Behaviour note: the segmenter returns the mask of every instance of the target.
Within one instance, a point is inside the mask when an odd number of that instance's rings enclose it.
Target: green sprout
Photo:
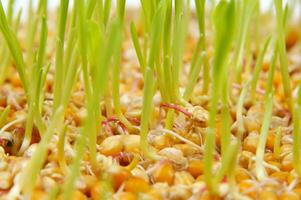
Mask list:
[[[61,101],[60,97],[61,98],[63,90],[62,90],[64,75],[63,77],[64,68],[63,64],[64,52],[65,31],[66,29],[67,15],[69,3],[69,0],[62,0],[60,4],[59,15],[59,19],[57,36],[56,45],[56,53],[55,57],[56,57],[55,69],[56,73],[55,75],[54,96],[54,103],[53,109],[54,111],[58,108]]]
[[[189,77],[188,78],[188,83],[187,83],[185,91],[183,95],[183,97],[186,101],[189,98],[193,91],[193,89],[195,85],[197,82],[197,80],[201,71],[201,64],[204,59],[204,58],[206,55],[206,53],[204,52],[200,55],[202,56],[198,56],[197,61],[195,63],[191,63],[195,65],[195,67],[192,67],[192,70]]]
[[[34,65],[34,67],[31,67],[32,71],[30,71],[30,75],[33,76],[33,80],[30,84],[26,76],[28,74],[25,65],[23,58],[22,52],[18,41],[16,36],[10,26],[6,17],[1,3],[0,6],[0,16],[1,20],[0,24],[0,28],[4,36],[8,46],[14,59],[16,63],[17,70],[24,87],[25,92],[27,96],[29,111],[25,129],[25,138],[22,143],[20,150],[21,154],[29,145],[31,138],[31,133],[35,117],[36,117],[37,125],[41,134],[43,134],[44,129],[42,123],[41,117],[38,113],[37,115],[38,109],[34,109],[39,103],[35,101],[37,96],[36,91],[38,80],[39,74],[39,70],[41,67],[43,62],[45,51],[46,42],[47,34],[47,26],[46,19],[41,20],[41,32],[40,41],[41,45],[38,52],[37,57],[37,61]],[[46,1],[39,1],[39,13],[46,13]]]
[[[300,135],[300,123],[301,105],[301,87],[299,84],[298,92],[297,101],[294,106],[293,113],[293,164],[298,176],[300,177],[301,176],[300,157],[300,149],[301,145],[300,140],[301,136]]]
[[[29,82],[26,76],[25,67],[26,69],[25,64],[23,58],[21,48],[17,40],[17,38],[15,34],[11,28],[9,24],[6,16],[1,1],[0,4],[0,29],[6,41],[12,55],[16,63],[16,67],[23,85],[25,91],[28,96],[29,88]]]
[[[198,24],[200,36],[200,43],[203,51],[205,51],[206,44],[205,43],[206,39],[205,24],[205,13],[206,1],[204,0],[198,1],[200,0],[195,0],[196,11]]]
[[[204,157],[205,167],[204,171],[206,184],[209,190],[216,192],[216,187],[214,187],[214,182],[212,179],[212,172],[215,148],[215,120],[217,112],[218,102],[220,94],[221,84],[222,75],[226,72],[225,65],[227,58],[228,52],[231,46],[232,38],[234,28],[234,24],[235,16],[234,18],[235,6],[234,1],[226,2],[228,1],[221,1],[216,7],[214,12],[213,19],[214,24],[215,28],[215,50],[213,66],[213,73],[212,88],[211,101],[209,113],[208,130],[205,141],[205,153]]]
[[[236,80],[237,82],[241,82],[242,64],[247,35],[250,22],[252,16],[256,5],[257,1],[251,0],[246,0],[241,2],[242,4],[242,9],[238,14],[237,18],[241,20],[238,22],[239,26],[237,26],[238,30],[239,30],[237,43],[238,47],[235,49],[234,58],[234,63],[236,70],[235,69],[236,75]]]
[[[147,67],[145,73],[145,79],[143,93],[143,101],[141,117],[140,134],[141,138],[140,139],[140,143],[141,149],[144,155],[149,158],[154,159],[158,159],[158,157],[148,146],[148,137],[147,139],[148,133],[148,125],[150,120],[150,116],[151,116],[153,101],[152,103],[153,97],[153,93],[155,84],[154,82],[153,71],[151,68]]]
[[[13,140],[8,156],[23,156],[33,140],[33,132],[37,127],[40,138],[32,155],[27,161],[8,192],[8,199],[24,198],[31,199],[36,188],[40,174],[45,164],[56,164],[65,176],[62,184],[47,189],[48,199],[71,199],[77,187],[76,181],[87,173],[82,171],[83,163],[96,178],[100,186],[100,199],[111,199],[128,187],[122,185],[116,192],[112,187],[110,175],[102,167],[102,142],[111,132],[105,133],[109,129],[116,135],[115,126],[111,129],[111,117],[117,117],[117,127],[126,128],[125,134],[140,134],[140,153],[133,153],[127,166],[120,164],[120,168],[131,171],[142,166],[150,170],[152,165],[164,158],[149,144],[148,137],[165,135],[171,137],[171,145],[185,144],[198,151],[196,157],[203,156],[204,166],[204,179],[209,195],[222,195],[223,178],[227,178],[225,185],[229,186],[225,198],[243,199],[235,185],[238,163],[245,131],[244,113],[258,101],[264,102],[264,111],[255,158],[255,175],[258,181],[267,180],[268,176],[265,167],[277,168],[265,163],[266,145],[272,119],[274,106],[288,111],[292,116],[289,127],[293,128],[293,161],[294,173],[301,177],[300,153],[301,143],[300,123],[301,107],[301,82],[297,88],[297,98],[293,99],[285,39],[294,4],[288,4],[283,8],[283,0],[274,0],[277,22],[277,39],[273,41],[274,35],[261,40],[260,21],[266,19],[260,14],[260,0],[212,0],[207,4],[206,0],[195,0],[195,19],[198,26],[198,37],[195,44],[193,34],[189,34],[191,11],[190,0],[140,0],[141,7],[138,32],[134,22],[127,24],[125,18],[130,16],[126,15],[126,0],[117,0],[116,4],[110,0],[75,0],[69,13],[70,0],[61,0],[56,18],[58,27],[49,31],[47,0],[39,0],[36,9],[33,0],[29,0],[27,21],[23,23],[20,10],[16,13],[14,0],[9,0],[6,12],[0,0],[0,30],[3,36],[0,40],[0,82],[9,88],[16,85],[8,75],[17,72],[24,90],[26,102],[9,102],[10,97],[1,102],[0,123],[0,135],[12,132]],[[139,64],[143,85],[140,121],[134,121],[124,113],[121,101],[122,89],[128,77],[122,75],[124,59],[128,63],[127,56],[123,56],[123,40],[126,39],[128,27]],[[279,56],[283,92],[287,102],[283,104],[274,99],[274,76]],[[277,160],[281,158],[282,126],[272,130],[275,137],[272,152]],[[19,140],[15,143],[13,130],[20,125],[25,128],[24,137],[19,148]],[[272,42],[274,48],[267,73],[263,72],[264,62]],[[214,10],[212,17],[214,34],[211,38],[210,23],[206,27],[207,8]],[[160,94],[160,106],[166,107],[166,112],[154,112],[157,94]],[[67,162],[65,153],[67,141],[72,145],[72,160]],[[72,116],[67,109],[84,111],[83,120],[81,113],[69,121]],[[264,98],[257,97],[261,90],[256,88],[265,80]],[[24,33],[19,31],[22,26],[26,27],[24,43],[19,42],[18,36]],[[195,134],[202,133],[199,141],[192,141],[188,134]],[[231,132],[232,119],[236,124],[238,129],[234,136]],[[54,147],[53,155],[56,160],[48,159],[48,149]],[[83,95],[83,105],[78,104],[77,94]],[[189,41],[189,47],[194,44],[192,52],[186,51],[186,45]],[[54,42],[47,37],[55,30]],[[209,115],[205,112],[197,113],[201,107],[209,111]],[[220,148],[216,143],[216,133],[220,137]],[[128,115],[140,116],[136,109]],[[291,189],[298,180],[296,178],[287,189]],[[191,62],[187,66],[186,57],[192,56]],[[222,156],[220,161],[214,161],[217,154]],[[253,105],[246,101],[249,94]],[[26,113],[19,115],[19,107]],[[160,115],[159,119],[154,120],[154,114]],[[199,120],[199,115],[204,114],[204,119]],[[108,158],[115,163],[115,156]],[[253,69],[253,57],[257,58]],[[125,145],[120,152],[127,151]],[[293,74],[293,83],[297,80]],[[203,146],[203,129],[205,140]],[[140,122],[139,127],[133,125]],[[237,108],[234,114],[232,108]]]
[[[117,51],[116,55],[114,58],[115,61],[113,69],[112,84],[113,88],[112,92],[114,107],[116,113],[118,117],[125,126],[128,127],[129,130],[133,130],[133,126],[132,125],[123,114],[121,110],[120,102],[119,87],[120,80],[119,79],[120,74],[121,56],[121,44],[120,44]],[[123,0],[119,0],[117,3],[118,17],[120,22],[123,24],[124,13],[125,5],[125,1]]]
[[[203,87],[202,91],[205,95],[207,93],[209,88],[210,74],[210,67],[208,55],[209,54],[205,53],[203,55]]]
[[[145,69],[146,67],[145,58],[143,56],[140,44],[138,38],[137,31],[134,23],[132,22],[130,26],[132,40],[135,48],[136,53],[138,58],[139,64],[140,64],[142,73],[144,74]]]
[[[9,105],[1,112],[0,117],[0,127],[2,127],[5,123],[9,114],[9,113],[11,109],[11,107]]]
[[[263,64],[264,56],[266,52],[268,47],[271,40],[271,37],[268,37],[265,41],[257,59],[256,62],[253,73],[251,81],[251,92],[250,90],[252,100],[255,101],[255,97],[257,84],[259,78],[260,72],[262,68]]]
[[[32,69],[33,81],[31,85],[33,88],[29,91],[30,93],[28,107],[29,105],[28,117],[26,123],[25,132],[25,136],[19,151],[19,153],[23,153],[30,143],[32,133],[32,129],[34,124],[34,120],[36,119],[36,123],[41,135],[44,133],[45,129],[42,118],[39,111],[39,102],[40,98],[39,98],[41,93],[40,91],[40,87],[39,83],[41,83],[41,79],[42,73],[39,72],[42,70],[45,55],[45,51],[48,31],[47,26],[46,18],[44,17],[41,22],[41,26],[40,45],[37,55],[37,58]]]
[[[107,84],[109,77],[109,66],[116,55],[118,56],[119,52],[118,47],[120,47],[121,39],[121,23],[118,18],[109,25],[108,38],[105,42],[101,26],[92,21],[87,22],[89,38],[86,48],[86,52],[81,52],[86,54],[82,54],[82,58],[85,56],[86,61],[90,61],[90,68],[93,73],[89,78],[90,79],[89,86],[90,94],[87,98],[86,107],[87,105],[87,116],[84,121],[84,124],[81,130],[80,135],[76,142],[75,149],[76,154],[71,166],[70,173],[64,185],[63,199],[70,199],[72,193],[74,189],[74,183],[80,172],[80,163],[85,151],[85,143],[88,141],[90,153],[91,164],[94,172],[98,172],[96,157],[96,139],[99,126],[98,124],[101,117],[99,101],[101,97],[105,97],[107,89]],[[82,65],[84,60],[82,59]]]
[[[9,54],[9,50],[7,46],[8,45],[2,45],[0,50],[1,54],[0,69],[0,83],[3,83],[6,77],[7,76],[9,63],[11,59],[11,55]],[[8,22],[15,32],[17,32],[19,28],[22,10],[21,9],[19,10],[15,19],[13,17],[14,5],[15,1],[14,0],[10,0],[7,9],[7,18]],[[2,37],[1,39],[1,43],[5,43],[5,41],[2,41]]]
[[[111,8],[111,0],[104,0],[104,14],[103,23],[104,27],[106,27],[109,19]]]
[[[222,89],[222,98],[221,96],[222,101],[221,116],[222,120],[221,125],[223,131],[221,133],[221,154],[223,159],[223,155],[225,155],[227,151],[228,145],[230,144],[231,138],[231,134],[230,121],[231,123],[230,109],[228,104],[229,96],[229,91],[228,93],[229,88],[228,84],[228,80],[224,78],[223,82],[224,82]]]
[[[166,1],[166,6],[164,23],[163,36],[163,66],[162,75],[163,73],[162,82],[163,85],[161,91],[161,95],[163,99],[163,101],[168,102],[172,102],[176,100],[172,97],[173,86],[172,85],[173,76],[172,78],[172,66],[171,53],[172,47],[171,43],[172,31],[172,1]],[[167,114],[165,122],[165,128],[170,129],[172,128],[174,117],[175,111],[168,109]]]
[[[284,93],[286,97],[288,107],[291,112],[293,108],[292,92],[291,91],[290,79],[288,69],[288,61],[286,52],[285,39],[285,30],[286,20],[282,7],[282,0],[274,0],[276,12],[277,20],[277,34],[278,38],[277,43],[279,50],[280,65],[280,69],[282,77],[283,87]]]
[[[258,145],[256,151],[256,175],[258,179],[263,179],[266,177],[266,173],[264,168],[263,166],[265,147],[269,129],[269,127],[272,115],[273,101],[273,90],[272,86],[273,81],[273,77],[275,70],[276,66],[276,62],[278,51],[278,49],[277,44],[274,48],[274,53],[272,58],[268,75],[267,84],[266,94],[264,98],[265,100],[265,111],[263,119],[262,127],[261,127],[259,140]]]
[[[240,142],[243,136],[244,128],[243,109],[245,100],[247,96],[248,90],[250,85],[250,81],[248,81],[243,87],[239,96],[238,102],[237,104],[236,117],[238,129],[238,132],[237,137]]]
[[[269,127],[272,115],[273,101],[273,92],[268,92],[265,98],[265,110],[262,127],[261,127],[259,140],[256,151],[256,174],[257,178],[261,180],[265,178],[266,177],[266,173],[263,165],[265,148],[267,138],[268,134]]]
[[[184,28],[185,24],[185,18],[183,14],[184,10],[184,4],[183,0],[181,0],[175,2],[175,18],[174,35],[175,33],[174,40],[174,44],[172,48],[172,63],[173,67],[172,72],[173,79],[172,80],[173,91],[172,96],[174,100],[174,101],[178,101],[180,97],[179,96],[179,75],[181,71],[182,65],[182,58],[184,47],[185,32]]]
[[[62,114],[63,110],[60,106],[56,112],[55,112],[45,133],[36,150],[30,160],[22,171],[21,173],[20,182],[14,186],[14,187],[11,192],[9,197],[10,199],[14,199],[19,193],[21,191],[29,198],[31,195],[37,179],[39,172],[42,167],[47,154],[48,144],[51,138],[54,133],[57,126],[63,119],[62,120],[63,115]]]
[[[65,137],[67,129],[67,128],[66,124],[63,128],[63,130],[59,133],[59,137],[57,145],[58,153],[58,161],[61,169],[62,169],[66,172],[68,172],[68,168],[66,163],[65,156],[64,148],[65,144]]]
[[[161,97],[164,97],[164,101],[169,102],[171,102],[172,98],[170,97],[172,89],[172,77],[171,72],[172,74],[171,61],[171,43],[172,31],[171,33],[172,25],[172,1],[168,0],[170,1],[166,1],[166,9],[164,22],[163,37],[163,72],[162,70],[163,76],[164,87],[162,90],[164,91],[165,95]],[[173,112],[169,110],[167,116],[168,116],[166,121],[166,127],[169,128],[171,127],[171,124]],[[169,119],[171,120],[169,124]]]
[[[36,13],[34,15],[33,5],[31,1],[28,9],[30,10],[28,12],[29,14],[28,22],[27,26],[28,26],[27,32],[26,49],[27,54],[26,57],[26,64],[30,71],[32,72],[32,70],[34,63],[35,56],[34,55],[34,46],[33,46],[35,39],[38,26],[39,22],[42,17],[47,11],[47,0],[39,0],[38,8]],[[33,74],[29,74],[32,76],[33,76]]]

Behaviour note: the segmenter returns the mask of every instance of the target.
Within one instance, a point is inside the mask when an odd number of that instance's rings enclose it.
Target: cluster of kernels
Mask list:
[[[142,193],[155,199],[163,199],[165,196],[152,185],[161,184],[168,184],[170,189],[170,198],[173,199],[185,198],[191,196],[191,190],[190,186],[196,181],[196,178],[202,174],[202,170],[200,171],[198,167],[200,159],[193,159],[188,163],[183,154],[189,155],[193,155],[199,151],[194,151],[194,148],[185,144],[178,144],[177,148],[162,148],[158,153],[166,159],[155,165],[146,165],[145,167],[149,166],[150,172],[148,173],[139,165],[130,172],[126,173],[125,177],[123,172],[125,169],[121,167],[114,173],[109,172],[112,179],[112,184],[115,191],[118,191],[121,187],[123,192],[117,195],[118,197],[123,198],[127,197],[130,198],[137,198]],[[113,158],[117,156],[122,152],[141,153],[140,150],[139,136],[133,135],[117,135],[106,138],[99,147],[101,153],[107,156],[113,156]],[[137,143],[130,142],[132,137],[137,139]],[[186,185],[186,188],[175,189],[181,185]],[[116,185],[116,181],[119,183]]]
[[[198,182],[203,182],[203,163],[202,156],[199,151],[189,144],[184,144],[179,140],[163,134],[151,136],[151,143],[154,148],[157,149],[159,154],[164,156],[167,160],[163,161],[155,166],[153,170],[147,174],[136,176],[132,174],[120,185],[125,192],[120,193],[120,196],[138,197],[137,195],[142,193],[149,194],[153,194],[155,189],[152,186],[157,183],[168,183],[170,190],[181,185],[185,185],[190,186]],[[263,106],[260,104],[251,105],[245,108],[244,129],[245,127],[245,135],[242,142],[242,152],[239,157],[241,167],[237,167],[235,171],[236,181],[241,191],[250,189],[250,192],[242,193],[250,197],[257,198],[263,198],[271,193],[278,198],[284,198],[287,193],[285,190],[280,190],[275,193],[275,189],[257,189],[261,182],[253,181],[255,177],[251,170],[254,169],[254,157],[256,153],[256,149],[258,142],[262,116]],[[275,137],[275,132],[272,128],[268,135],[266,146],[265,162],[282,171],[276,171],[267,167],[266,170],[270,178],[278,182],[279,185],[291,183],[288,180],[291,175],[292,165],[292,156],[290,152],[286,154],[287,150],[291,152],[292,145],[281,142],[281,147],[280,157],[276,158],[273,153]],[[103,141],[100,147],[100,152],[105,155],[110,156],[116,156],[122,152],[134,152],[141,155],[139,140],[139,136],[122,136],[118,135],[109,137]],[[270,127],[287,126],[287,120],[274,116]],[[128,141],[127,137],[134,137],[138,139],[133,143],[133,151],[128,151]],[[191,187],[182,192],[179,188],[178,194],[184,196],[196,195],[192,193]],[[133,182],[140,183],[141,188],[132,188]],[[178,132],[191,141],[193,141],[189,134],[185,135]],[[171,192],[174,196],[169,196],[171,199],[177,196],[175,192]],[[202,198],[206,198],[206,194],[201,194]],[[179,163],[183,162],[179,169]],[[143,165],[145,169],[147,169],[147,165]],[[298,194],[293,191],[289,193]],[[157,194],[156,196],[165,197]]]
[[[116,135],[108,137],[101,143],[100,147],[100,151],[103,155],[110,156],[115,156],[119,154],[120,152],[139,153],[140,151],[140,136],[136,135]]]
[[[152,142],[152,146],[165,158],[157,165],[147,164],[148,160],[141,159],[139,165],[131,171],[121,166],[106,170],[110,177],[116,199],[125,200],[139,199],[141,197],[147,197],[150,199],[187,199],[193,195],[198,199],[221,199],[222,197],[215,196],[209,193],[203,186],[198,188],[198,184],[203,182],[203,169],[204,165],[202,157],[198,149],[175,138],[164,135],[157,135]],[[300,188],[296,187],[293,191],[277,190],[277,187],[291,183],[293,166],[292,163],[292,144],[283,142],[281,144],[280,158],[273,157],[274,132],[269,133],[266,147],[265,162],[274,166],[282,171],[277,171],[266,168],[267,172],[270,178],[277,181],[280,185],[260,189],[251,170],[254,166],[254,158],[256,151],[262,119],[263,109],[263,105],[247,106],[246,104],[244,110],[244,120],[245,136],[242,142],[242,151],[239,156],[239,165],[235,170],[235,179],[242,194],[258,199],[298,199],[297,194],[300,194]],[[122,83],[120,87],[124,98],[121,99],[122,109],[128,117],[140,117],[141,111],[141,91],[143,83],[141,73],[137,73],[137,63],[135,66],[135,79],[132,74],[133,66],[126,64],[125,73],[121,77]],[[140,137],[137,135],[114,135],[106,138],[99,146],[99,152],[104,155],[110,157],[116,157],[123,153],[136,153],[143,156],[140,150]],[[72,199],[87,199],[86,196],[97,199],[105,192],[102,189],[103,183],[94,176],[86,175],[81,180],[84,186],[77,184],[77,189],[73,192]],[[44,190],[54,186],[54,182],[60,182],[61,174],[55,165],[50,167],[51,174],[47,171],[50,164],[48,163],[42,171],[43,177],[39,180],[39,184],[42,184],[44,188],[39,188],[34,191],[33,199],[41,199],[47,196]],[[193,125],[197,128],[204,127],[208,118],[208,114],[206,110],[199,106],[195,106],[192,111],[193,115],[192,119],[188,122],[187,126]],[[177,133],[198,145],[203,145],[202,136],[200,132],[183,130],[177,130]],[[76,127],[80,125],[84,114],[78,113],[73,108],[68,108],[66,115],[67,121],[73,120]],[[274,86],[280,88],[282,85],[280,72],[277,70],[274,76]],[[208,108],[208,99],[203,98],[202,103],[198,97],[193,97],[193,102]],[[16,76],[12,76],[10,81],[14,87],[21,87],[20,81]],[[74,100],[79,102],[72,102],[82,107],[84,100],[83,95],[75,96]],[[155,118],[161,118],[158,106],[160,99],[156,98],[156,103]],[[293,36],[286,42],[291,47],[295,42],[295,34],[289,33]],[[25,154],[27,157],[31,157],[35,145],[32,145]],[[216,141],[219,147],[221,127],[218,127]],[[277,96],[277,100],[284,100],[285,96],[280,91]],[[191,53],[187,53],[184,57],[185,62],[192,57]],[[193,193],[192,186],[196,186],[201,193]],[[52,82],[49,82],[47,88],[50,93],[52,86]],[[124,93],[132,89],[135,93],[131,95]],[[233,107],[233,120],[235,120],[236,107]],[[264,63],[264,70],[268,70],[268,65]],[[209,49],[207,53],[212,54],[212,49]],[[135,96],[125,100],[127,96]],[[56,159],[51,157],[50,162]],[[147,171],[153,167],[150,173]],[[131,86],[136,84],[135,89]],[[84,113],[86,110],[79,110]],[[137,78],[138,83],[134,83]],[[264,86],[263,82],[259,83]],[[220,126],[220,118],[218,122]]]

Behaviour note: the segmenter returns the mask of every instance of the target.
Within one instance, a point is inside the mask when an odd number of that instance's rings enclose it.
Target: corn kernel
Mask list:
[[[149,191],[150,187],[149,185],[144,179],[136,177],[133,177],[129,178],[126,182],[125,180],[124,186],[124,190],[127,192],[131,192],[136,193],[145,192]]]
[[[194,179],[192,175],[189,173],[185,171],[179,171],[181,172],[176,172],[175,175],[175,181],[174,179],[175,185],[181,184],[179,185],[190,185],[194,183]]]
[[[116,135],[118,136],[112,136],[107,138],[101,143],[100,148],[101,149],[100,152],[105,155],[108,156],[112,156],[116,155],[120,152],[121,152],[123,147],[120,135]]]
[[[190,174],[195,178],[196,178],[202,174],[203,174],[204,165],[203,161],[202,161],[199,159],[192,159],[189,161],[188,168],[189,169],[187,169]]]
[[[169,184],[170,186],[173,183],[174,179],[174,173],[175,175],[174,169],[171,163],[166,161],[160,164],[159,165],[156,169],[153,174],[153,178],[155,182],[165,182]]]
[[[251,133],[244,139],[243,144],[243,150],[250,151],[248,152],[256,153],[256,150],[259,138],[258,134],[254,132]]]

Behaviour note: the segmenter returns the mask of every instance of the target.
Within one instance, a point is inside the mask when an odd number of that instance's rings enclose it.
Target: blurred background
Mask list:
[[[288,3],[290,7],[294,7],[294,13],[290,13],[289,12],[291,19],[295,19],[295,22],[299,23],[300,22],[301,12],[301,0],[282,0],[284,4]],[[22,10],[21,20],[26,19],[28,7],[29,5],[31,0],[14,0],[15,2],[15,11],[20,11],[21,8]],[[275,0],[259,0],[262,12],[267,12],[265,11],[273,10],[274,12],[273,1]],[[58,8],[59,2],[62,0],[48,0],[48,9],[54,11]],[[140,1],[142,0],[126,0],[126,6],[130,8],[135,8],[140,6]],[[8,3],[12,0],[0,0],[2,3],[5,10],[6,10]],[[35,9],[38,5],[39,0],[32,0],[34,8],[35,6]],[[215,2],[221,1],[219,0],[205,0],[208,2],[207,6],[210,3]],[[71,8],[74,0],[69,0],[70,3],[69,8]],[[190,0],[191,4],[191,7],[194,7],[194,1],[196,0]],[[112,5],[114,5],[116,1],[117,0],[112,0]],[[235,0],[238,1],[244,1],[242,0]]]
[[[17,9],[18,8],[22,7],[25,11],[29,3],[29,0],[15,0],[16,4]],[[264,11],[269,9],[273,0],[260,0],[261,5],[261,9]],[[136,7],[140,5],[140,0],[126,0],[126,2],[127,6]],[[48,4],[49,8],[56,8],[60,0],[48,0]],[[1,0],[2,3],[5,8],[6,6],[9,1],[10,0]],[[283,0],[284,3],[289,2],[297,1],[299,0]],[[35,6],[38,4],[38,0],[33,0],[33,2]],[[74,0],[70,0],[71,3]],[[193,0],[191,0],[193,6]],[[115,2],[115,0],[112,1]]]

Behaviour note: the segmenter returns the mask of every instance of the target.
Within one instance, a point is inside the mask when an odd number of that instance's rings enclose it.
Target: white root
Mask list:
[[[162,128],[158,128],[160,129],[153,130],[149,132],[150,134],[156,132],[166,133],[171,135],[175,137],[183,142],[192,146],[196,148],[201,152],[203,153],[204,151],[203,147],[202,147],[187,139],[172,131],[167,129]]]

